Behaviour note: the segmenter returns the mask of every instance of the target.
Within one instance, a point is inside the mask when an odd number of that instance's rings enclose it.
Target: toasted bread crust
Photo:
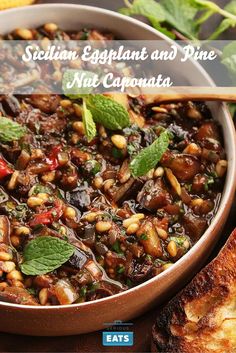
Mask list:
[[[216,258],[208,265],[192,280],[188,286],[167,304],[159,314],[156,323],[153,328],[153,351],[164,353],[230,353],[236,352],[236,230],[234,230],[227,242]]]

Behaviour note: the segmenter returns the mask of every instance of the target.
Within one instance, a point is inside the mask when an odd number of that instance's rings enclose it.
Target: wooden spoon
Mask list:
[[[143,90],[144,95],[148,95],[147,97],[148,103],[155,103],[153,102],[160,103],[170,102],[197,101],[213,101],[232,102],[236,103],[236,87],[171,87],[169,88],[164,88],[156,89],[157,93],[153,93],[154,91],[153,89]]]

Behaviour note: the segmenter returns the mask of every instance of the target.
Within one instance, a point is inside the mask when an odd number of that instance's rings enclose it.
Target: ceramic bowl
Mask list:
[[[209,105],[214,116],[222,125],[227,157],[229,162],[227,176],[222,198],[218,212],[208,229],[194,247],[173,266],[156,277],[134,288],[119,294],[92,302],[88,302],[80,304],[64,306],[33,307],[0,302],[0,331],[20,334],[45,336],[78,334],[98,330],[103,328],[104,323],[120,320],[129,321],[162,302],[171,296],[189,280],[203,265],[207,259],[213,247],[216,243],[229,212],[234,195],[236,176],[236,152],[235,131],[230,114],[224,104],[213,103]],[[153,40],[162,39],[171,45],[173,42],[162,34],[147,25],[135,20],[107,10],[86,6],[63,4],[50,4],[46,5],[37,5],[4,11],[0,12],[0,34],[6,33],[18,27],[26,27],[33,28],[48,22],[56,22],[62,29],[78,29],[84,27],[91,27],[105,29],[115,33],[119,37],[127,39],[144,39]],[[189,67],[186,71],[186,80],[191,81],[187,74],[189,72],[199,79],[199,85],[208,85],[212,83],[205,71],[197,64],[190,62]]]

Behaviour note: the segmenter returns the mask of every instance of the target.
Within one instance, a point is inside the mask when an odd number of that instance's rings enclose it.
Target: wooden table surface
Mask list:
[[[111,352],[150,352],[151,328],[155,320],[157,308],[142,316],[133,320],[134,343],[134,347],[102,347],[102,332],[96,332],[88,334],[65,337],[31,337],[1,333],[0,334],[0,353],[11,352],[78,352],[82,353]],[[124,5],[122,0],[91,0],[71,1],[59,0],[55,1],[45,0],[39,0],[38,3],[44,3],[59,2],[63,3],[67,2],[97,6],[114,10],[116,10]],[[219,242],[212,256],[216,255],[222,245],[223,245],[230,233],[236,225],[236,202],[235,202]],[[235,31],[229,31],[224,37],[224,39],[235,39]],[[213,21],[206,26],[205,30],[207,33],[218,20],[216,16]],[[222,5],[229,1],[224,0],[219,0],[215,3]],[[96,313],[93,314],[96,318]]]

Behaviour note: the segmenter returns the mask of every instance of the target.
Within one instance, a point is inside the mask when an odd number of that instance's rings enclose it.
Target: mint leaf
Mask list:
[[[236,83],[236,41],[234,41],[224,47],[222,55],[222,61],[221,59],[222,64],[226,66],[228,70],[233,83]]]
[[[148,173],[148,171],[155,167],[162,157],[162,156],[167,149],[169,144],[169,133],[166,129],[165,131],[161,133],[159,137],[149,146],[145,148],[132,160],[130,164],[130,168],[131,172],[134,177],[139,177],[144,175]]]
[[[236,15],[236,0],[233,0],[227,4],[224,9],[225,10],[235,15]]]
[[[200,6],[193,0],[163,0],[160,2],[165,12],[166,22],[173,27],[186,36],[191,39],[195,39],[198,35],[199,30],[199,26],[194,20],[200,8]]]
[[[75,248],[71,245],[65,241],[54,237],[48,236],[43,236],[35,239],[29,242],[26,246],[24,250],[23,257],[24,261],[21,265],[21,270],[24,274],[29,275],[40,275],[48,273],[58,268],[64,263],[73,255]]]
[[[91,80],[96,76],[93,72],[84,70],[69,69],[64,72],[62,80],[62,89],[65,95],[71,98],[71,99],[75,99],[80,95],[85,94],[89,94],[93,89],[93,87],[86,87],[82,86],[80,87],[81,83],[84,83],[84,80]]]
[[[25,135],[26,132],[26,128],[8,118],[4,117],[0,117],[0,141],[3,142],[12,142],[10,141],[18,140]]]
[[[85,129],[86,135],[89,143],[96,135],[96,126],[93,120],[92,114],[91,114],[90,110],[87,109],[85,100],[83,100],[83,105],[82,116],[83,122]]]
[[[160,4],[153,0],[134,0],[131,7],[127,8],[123,8],[119,10],[122,13],[129,16],[134,15],[140,15],[144,16],[148,18],[155,18],[156,21],[161,22],[165,21],[165,12],[164,12],[162,7]]]
[[[112,130],[122,129],[130,125],[129,115],[126,109],[122,105],[115,101],[111,99],[100,94],[94,95],[87,95],[84,97],[87,106],[90,111],[95,122],[102,124],[105,127]]]

